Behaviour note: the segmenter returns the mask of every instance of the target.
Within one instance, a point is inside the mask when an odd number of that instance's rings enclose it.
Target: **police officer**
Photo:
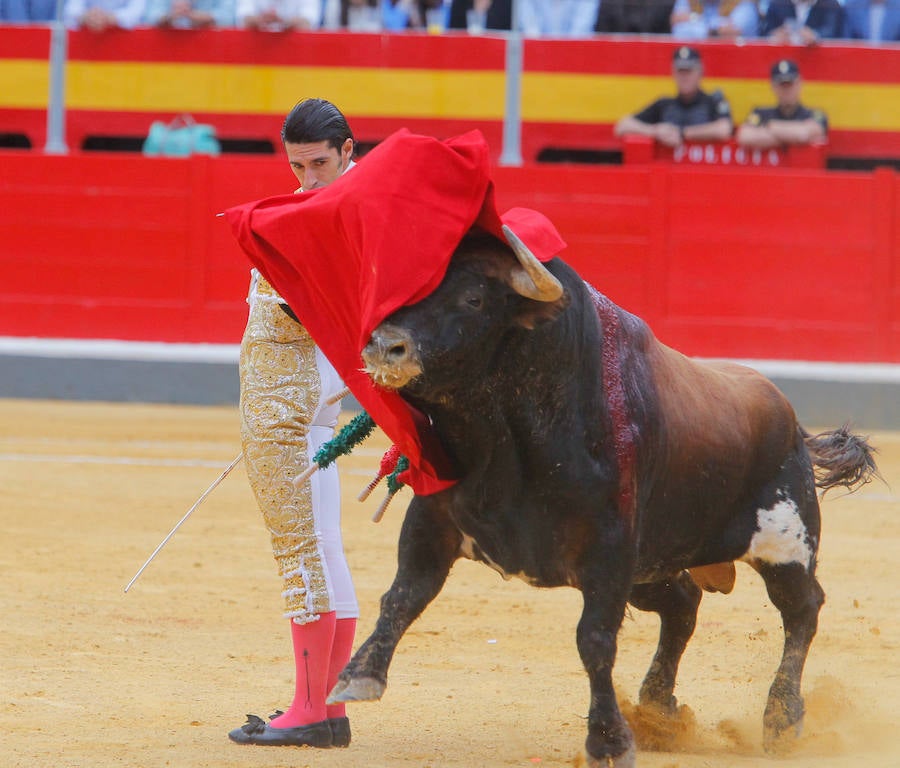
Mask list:
[[[809,109],[800,103],[802,80],[798,66],[794,61],[783,59],[776,62],[771,69],[771,86],[777,101],[776,107],[758,107],[753,109],[745,121],[738,129],[737,140],[743,146],[764,149],[792,145],[806,144],[822,141],[826,138],[828,126],[825,113],[817,109]]]
[[[700,88],[703,71],[702,61],[698,50],[688,46],[681,46],[675,52],[673,58],[673,75],[677,88],[677,96],[658,99],[638,113],[624,117],[618,121],[614,130],[615,136],[637,135],[648,136],[667,146],[676,147],[685,142],[727,141],[731,136],[733,128],[730,105],[721,92],[706,93]]]

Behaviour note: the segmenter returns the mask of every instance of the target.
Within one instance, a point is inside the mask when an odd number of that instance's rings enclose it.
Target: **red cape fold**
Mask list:
[[[418,494],[431,494],[451,486],[456,481],[450,463],[426,417],[393,392],[377,388],[362,370],[361,352],[372,332],[388,315],[429,295],[441,282],[456,246],[473,225],[481,227],[505,242],[501,226],[506,223],[542,262],[551,259],[566,246],[553,226],[541,213],[517,207],[500,216],[495,207],[488,148],[481,132],[475,131],[444,141],[400,130],[379,144],[350,171],[324,189],[269,198],[228,209],[225,214],[234,234],[250,261],[284,298],[366,411],[410,461],[410,469],[400,477]]]

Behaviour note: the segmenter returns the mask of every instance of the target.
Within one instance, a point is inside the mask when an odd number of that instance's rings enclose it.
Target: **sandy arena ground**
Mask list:
[[[3,531],[0,654],[0,767],[261,768],[471,768],[511,766],[582,766],[588,689],[573,640],[581,602],[575,590],[535,590],[468,561],[457,564],[442,594],[407,634],[398,651],[383,701],[350,705],[354,739],[348,750],[239,747],[225,737],[249,712],[264,715],[289,704],[292,684],[289,639],[269,544],[240,466],[196,511],[126,595],[122,589],[164,536],[239,451],[236,409],[0,400],[0,523]],[[804,734],[793,755],[772,760],[761,749],[761,711],[783,645],[779,620],[754,572],[740,564],[734,594],[705,596],[695,637],[684,658],[676,694],[689,711],[667,751],[639,750],[640,768],[721,768],[770,765],[774,768],[895,768],[900,765],[900,621],[897,567],[900,528],[900,433],[874,433],[886,484],[874,483],[850,498],[837,493],[823,503],[824,529],[819,575],[828,596],[804,680],[808,714]],[[408,496],[402,492],[379,525],[369,520],[384,491],[359,504],[355,495],[368,482],[387,443],[379,435],[342,461],[345,542],[362,609],[357,646],[373,627],[379,598],[394,574],[396,537]],[[656,616],[633,611],[621,631],[615,678],[623,707],[634,699],[656,643]]]

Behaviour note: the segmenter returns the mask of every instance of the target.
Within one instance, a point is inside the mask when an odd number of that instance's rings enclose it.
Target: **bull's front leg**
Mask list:
[[[589,678],[591,698],[588,719],[588,734],[585,744],[588,768],[634,768],[636,757],[633,735],[618,706],[612,682],[612,674],[617,648],[617,636],[623,617],[629,588],[630,570],[616,553],[609,552],[596,562],[605,563],[601,572],[595,572],[582,581],[584,608],[577,629],[577,644],[579,653]]]
[[[339,676],[338,681],[328,698],[329,703],[380,699],[386,687],[388,669],[399,641],[408,628],[440,591],[459,552],[461,540],[459,532],[449,521],[446,511],[446,492],[427,497],[415,496],[409,506],[400,534],[397,572],[390,588],[382,597],[380,612],[374,631],[357,651]]]

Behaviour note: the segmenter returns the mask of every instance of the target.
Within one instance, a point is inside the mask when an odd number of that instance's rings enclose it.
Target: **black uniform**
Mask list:
[[[799,104],[792,114],[783,114],[777,106],[768,108],[756,107],[746,119],[746,125],[757,126],[765,125],[772,120],[801,121],[813,119],[821,125],[824,131],[828,131],[828,124],[827,117],[824,112],[818,109],[809,109]]]
[[[688,102],[678,97],[664,97],[657,100],[633,116],[642,122],[651,124],[666,123],[671,123],[683,128],[690,126],[712,122],[721,118],[731,118],[731,112],[729,102],[719,90],[709,94],[699,90],[696,95]]]

